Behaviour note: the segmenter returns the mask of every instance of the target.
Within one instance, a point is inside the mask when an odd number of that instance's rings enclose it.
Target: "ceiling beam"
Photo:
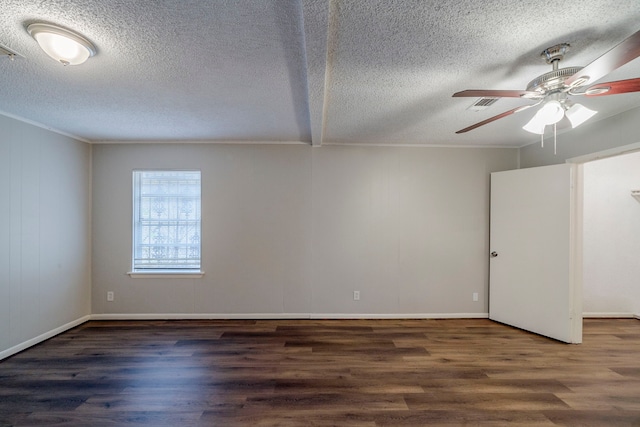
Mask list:
[[[321,146],[323,141],[327,103],[327,95],[331,74],[331,53],[329,40],[331,36],[330,25],[330,16],[333,0],[302,0],[302,6],[303,10],[306,63],[307,69],[307,84],[309,117],[311,132],[312,146]]]

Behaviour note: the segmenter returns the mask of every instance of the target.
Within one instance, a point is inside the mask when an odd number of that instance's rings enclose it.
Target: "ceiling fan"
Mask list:
[[[476,97],[497,98],[506,97],[530,99],[538,102],[512,109],[455,132],[458,134],[467,132],[497,120],[539,105],[542,105],[531,120],[522,128],[528,131],[543,136],[546,125],[553,125],[555,134],[555,125],[566,116],[574,129],[597,113],[573,101],[569,97],[576,96],[596,97],[635,92],[640,92],[640,78],[601,83],[590,85],[616,69],[640,56],[640,31],[638,31],[585,67],[573,67],[559,68],[559,64],[570,47],[566,42],[545,49],[540,55],[553,67],[552,71],[542,74],[530,82],[525,90],[467,90],[455,93],[452,97]]]

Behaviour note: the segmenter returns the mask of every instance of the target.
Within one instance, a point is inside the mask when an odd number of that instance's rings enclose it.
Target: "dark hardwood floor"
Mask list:
[[[408,426],[438,425],[597,426],[640,426],[640,321],[633,319],[585,319],[583,345],[567,345],[486,320],[183,321],[92,321],[0,362],[0,426]]]

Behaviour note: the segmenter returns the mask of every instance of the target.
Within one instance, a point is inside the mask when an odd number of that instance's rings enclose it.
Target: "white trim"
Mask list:
[[[203,144],[226,145],[298,145],[309,146],[317,148],[323,146],[345,146],[407,148],[468,148],[481,149],[486,148],[493,149],[497,148],[512,149],[519,149],[519,146],[491,145],[469,145],[435,144],[420,143],[412,144],[387,142],[389,143],[347,142],[338,142],[340,141],[327,142],[323,141],[321,145],[312,145],[312,143],[304,141],[250,141],[206,140],[177,140],[94,140],[86,142],[97,145],[102,144]]]
[[[310,314],[294,313],[250,313],[248,314],[242,313],[153,313],[107,313],[103,314],[93,314],[90,320],[224,320],[253,319],[257,320],[262,319],[308,319]]]
[[[488,313],[399,313],[389,314],[367,313],[248,313],[107,313],[103,314],[95,314],[91,315],[91,320],[223,320],[228,319],[232,320],[243,319],[261,320],[276,319],[333,319],[337,320],[342,319],[484,319],[489,317]]]
[[[149,279],[188,278],[194,279],[203,277],[205,273],[204,271],[196,272],[172,272],[169,271],[165,272],[156,272],[152,273],[142,272],[126,272],[132,278],[140,279],[138,278]]]
[[[91,320],[92,316],[91,315],[87,315],[44,333],[36,337],[23,342],[8,349],[0,352],[0,360],[2,360],[35,345],[77,326]]]
[[[583,318],[636,318],[640,319],[640,315],[632,314],[634,313],[614,312],[583,312]]]
[[[583,166],[579,164],[570,164],[570,217],[569,258],[569,290],[571,294],[570,299],[570,328],[571,343],[576,344],[582,343],[583,333],[583,316],[580,315],[583,313]]]
[[[470,145],[436,144],[418,143],[414,144],[400,143],[394,143],[392,142],[386,143],[350,142],[344,142],[334,141],[332,142],[323,142],[321,146],[351,146],[374,147],[387,147],[416,148],[460,148],[465,149],[469,148],[480,149],[488,148],[493,149],[497,148],[512,149],[519,149],[520,147],[516,146],[494,145]]]
[[[12,119],[34,126],[43,129],[47,130],[60,135],[74,139],[78,141],[87,143],[91,144],[92,141],[60,130],[19,116],[0,110],[0,114]]]
[[[97,140],[89,141],[93,144],[215,144],[238,145],[303,145],[310,146],[310,142],[298,141],[262,141],[240,140],[236,141],[232,140],[182,140],[178,139],[164,140]]]
[[[394,313],[390,314],[378,313],[330,313],[326,314],[318,313],[310,314],[310,319],[485,319],[489,317],[489,313]]]
[[[363,314],[329,313],[325,314],[317,313],[312,314],[302,313],[212,313],[193,314],[189,313],[139,314],[122,314],[112,313],[110,314],[97,314],[87,315],[24,342],[0,352],[0,361],[91,320],[227,320],[249,319],[256,320],[301,319],[313,319],[317,320],[324,319],[332,320],[351,319],[488,319],[489,313],[418,313],[396,314]],[[634,318],[640,320],[640,314],[622,313],[588,312],[583,314],[583,318]]]

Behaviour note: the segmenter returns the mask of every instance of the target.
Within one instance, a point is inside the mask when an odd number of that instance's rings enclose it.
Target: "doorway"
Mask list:
[[[640,190],[640,151],[605,158],[588,161],[583,164],[583,258],[584,262],[583,275],[583,301],[585,317],[640,317],[640,232],[640,197],[632,192]]]

